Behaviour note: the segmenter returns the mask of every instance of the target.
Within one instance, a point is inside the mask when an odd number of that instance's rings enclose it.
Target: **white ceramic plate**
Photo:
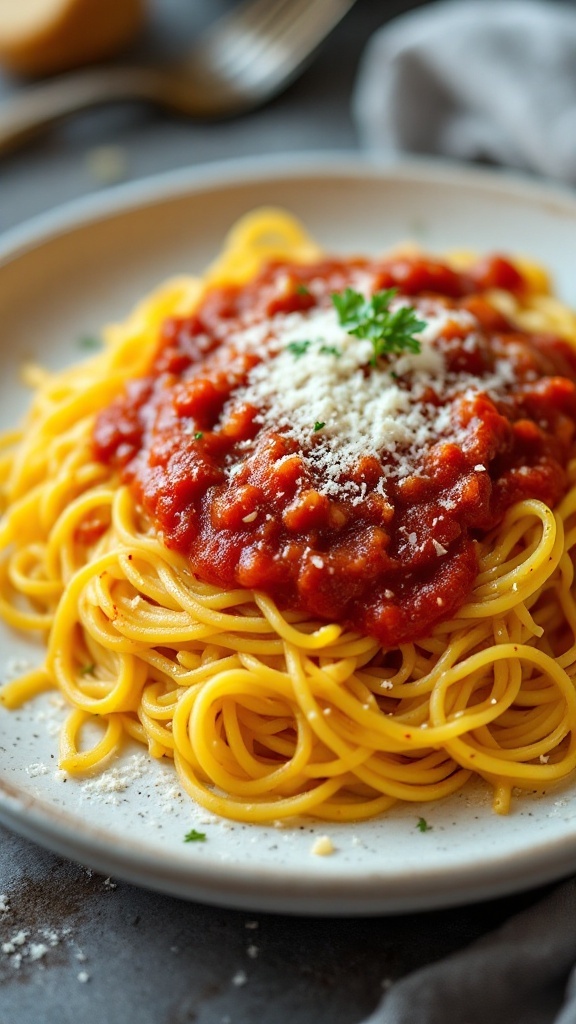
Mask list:
[[[104,872],[174,894],[237,907],[326,914],[394,912],[462,903],[525,888],[571,873],[576,862],[576,783],[545,795],[520,797],[508,818],[493,815],[488,792],[474,787],[436,805],[400,807],[380,820],[360,825],[331,826],[305,823],[289,828],[247,826],[213,820],[180,794],[171,768],[129,750],[107,777],[108,791],[97,794],[83,782],[61,780],[56,771],[56,731],[60,710],[48,696],[14,714],[0,709],[0,820],[26,836]],[[19,365],[28,355],[53,366],[79,358],[78,338],[123,313],[155,284],[175,272],[200,271],[217,252],[226,229],[241,214],[262,203],[281,204],[301,217],[325,248],[344,252],[381,251],[401,240],[414,238],[434,251],[457,247],[529,253],[552,268],[561,295],[576,305],[576,197],[494,173],[470,172],[423,163],[378,168],[338,156],[295,161],[260,161],[211,167],[117,190],[106,198],[81,203],[9,235],[0,244],[0,425],[14,423],[27,400],[18,383]],[[4,677],[41,658],[41,649],[4,629],[0,635]],[[336,852],[327,858],[312,855],[315,836],[330,833]],[[207,842],[184,844],[183,835],[193,827],[206,833]],[[434,827],[423,834],[416,828],[420,814]]]

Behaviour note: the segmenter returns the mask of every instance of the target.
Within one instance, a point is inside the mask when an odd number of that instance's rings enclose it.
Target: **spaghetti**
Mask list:
[[[1,526],[0,614],[11,626],[47,636],[46,665],[3,687],[0,699],[10,708],[55,685],[72,707],[61,735],[60,766],[74,775],[103,769],[128,737],[147,746],[152,757],[173,758],[181,783],[195,801],[219,815],[253,823],[305,815],[341,821],[374,817],[397,801],[428,802],[452,794],[475,774],[493,786],[495,810],[507,812],[513,788],[547,788],[576,768],[576,609],[571,551],[576,543],[576,460],[572,459],[574,367],[568,343],[576,343],[576,318],[550,295],[539,269],[494,259],[480,270],[464,257],[447,265],[405,256],[383,261],[327,261],[291,217],[265,209],[235,226],[223,254],[202,281],[183,278],[168,283],[138,307],[126,323],[109,329],[103,353],[61,374],[27,371],[36,394],[23,430],[5,436],[0,468],[5,510]],[[261,459],[257,487],[254,454],[272,430],[266,412],[283,387],[262,366],[283,360],[299,372],[297,393],[321,391],[315,367],[330,366],[332,395],[353,374],[368,382],[370,402],[389,401],[396,424],[408,392],[412,419],[384,457],[381,444],[358,475],[358,449],[310,407],[308,427],[300,417],[302,403],[282,389],[279,435],[289,443],[274,465],[300,459],[292,493],[266,492]],[[418,352],[383,358],[341,325],[327,333],[331,293],[390,289],[390,314],[411,306],[423,321]],[[479,398],[488,395],[509,433],[500,450],[483,448],[483,462],[424,465],[421,451],[465,449],[472,435],[449,433],[466,400],[473,436],[479,444]],[[241,376],[227,369],[219,406],[198,405],[197,365],[218,373],[225,339],[218,324],[231,325],[241,310],[248,318],[234,335]],[[178,480],[204,479],[196,495],[166,500],[166,467],[175,467],[172,387],[176,388],[192,454]],[[439,474],[462,494],[478,478],[466,515],[445,501],[447,532],[432,534],[428,489]],[[497,350],[478,370],[476,340],[490,334]],[[274,570],[265,586],[247,585],[267,564]],[[372,540],[351,549],[360,521]],[[99,739],[85,743],[89,723],[100,725]],[[338,452],[337,473],[326,467],[326,452]],[[230,555],[233,536],[250,559]],[[376,562],[385,575],[361,583]],[[256,418],[239,414],[257,399]],[[329,548],[329,526],[340,539]],[[443,373],[432,400],[428,388]],[[429,441],[430,420],[440,436]]]

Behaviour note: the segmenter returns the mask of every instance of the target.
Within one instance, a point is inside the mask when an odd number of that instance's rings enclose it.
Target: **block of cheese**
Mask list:
[[[34,76],[54,73],[112,56],[131,41],[141,27],[144,16],[145,0],[0,0],[0,63],[15,73]]]

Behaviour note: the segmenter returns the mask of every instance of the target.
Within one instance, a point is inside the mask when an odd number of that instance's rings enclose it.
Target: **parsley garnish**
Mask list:
[[[297,294],[306,296],[310,295],[310,292],[308,288],[303,284],[298,284],[295,289]]]
[[[194,439],[199,440],[200,440],[204,437],[203,432],[196,432],[194,435]]]
[[[397,293],[396,287],[375,293],[369,300],[353,289],[347,287],[343,292],[332,294],[332,300],[337,312],[340,324],[353,336],[370,341],[373,347],[372,366],[376,366],[378,358],[392,354],[398,354],[408,351],[419,353],[422,345],[413,335],[425,327],[425,321],[420,320],[413,306],[402,306],[392,313],[389,308],[390,303]]]
[[[433,826],[429,825],[426,820],[422,816],[418,820],[416,827],[419,831],[423,833],[432,830]]]
[[[206,834],[193,829],[184,836],[184,842],[201,842],[206,841]]]
[[[77,344],[79,348],[89,351],[99,350],[102,346],[101,339],[96,336],[88,335],[79,336]]]
[[[93,675],[95,668],[96,667],[94,663],[89,663],[91,664],[87,664],[80,669],[80,675]]]
[[[316,421],[314,425],[314,431],[316,432],[320,430],[325,426],[325,422],[321,421]]]
[[[286,347],[296,358],[298,358],[306,353],[311,344],[311,340],[296,340],[288,343]]]
[[[328,345],[323,344],[319,350],[321,354],[333,355],[337,357],[341,357],[341,352],[336,346]]]

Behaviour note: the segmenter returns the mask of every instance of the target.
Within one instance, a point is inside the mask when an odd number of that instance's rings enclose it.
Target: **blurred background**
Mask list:
[[[374,30],[397,15],[423,5],[405,0],[359,0],[335,29],[299,79],[275,99],[254,112],[218,123],[202,123],[168,115],[159,109],[140,103],[124,103],[82,112],[11,155],[0,159],[0,231],[5,230],[42,211],[124,180],[132,180],[174,168],[191,167],[207,162],[239,156],[329,149],[353,152],[359,144],[351,113],[351,95],[362,51]],[[128,36],[108,64],[172,60],[185,54],[203,28],[236,5],[233,0],[142,0],[142,8],[131,12]],[[16,7],[26,8],[25,0],[0,0],[0,118],[9,98],[22,93],[33,81],[32,71],[46,68],[46,46],[38,39],[32,16],[19,32],[31,40],[23,58],[19,51],[15,60],[8,33]],[[86,33],[91,34],[91,11],[98,8],[98,0],[26,0],[39,24],[58,13],[58,8],[77,5],[83,15]],[[82,49],[76,26],[71,43],[67,42],[71,56]],[[110,0],[116,10],[137,0]],[[28,75],[7,69],[12,64],[25,65]],[[101,0],[100,7],[110,6],[109,0]]]

